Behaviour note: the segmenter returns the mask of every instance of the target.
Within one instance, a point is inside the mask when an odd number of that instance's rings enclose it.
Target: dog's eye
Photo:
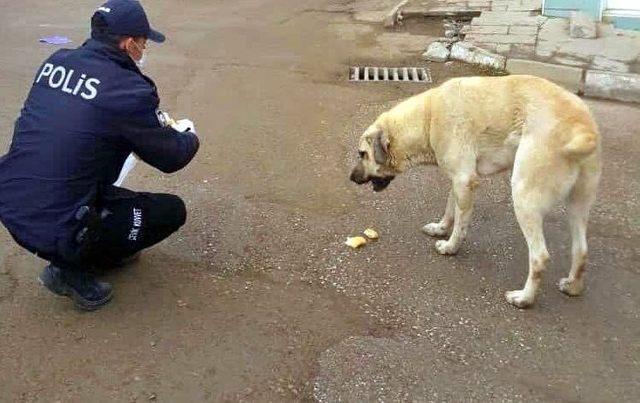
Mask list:
[[[359,156],[361,159],[365,159],[367,155],[368,154],[364,151],[359,151]]]

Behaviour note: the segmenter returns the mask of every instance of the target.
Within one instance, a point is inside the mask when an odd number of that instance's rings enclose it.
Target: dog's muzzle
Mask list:
[[[366,183],[370,181],[370,179],[366,177],[358,170],[354,170],[350,175],[350,180],[355,183],[359,185],[365,184]]]
[[[377,192],[384,190],[390,183],[394,178],[394,176],[378,177],[366,177],[361,174],[361,172],[354,170],[350,176],[350,180],[356,184],[361,185],[370,182],[372,183],[373,190]]]
[[[395,177],[393,176],[386,176],[388,177],[378,178],[371,178],[372,185],[373,189],[375,192],[379,192],[385,189]]]

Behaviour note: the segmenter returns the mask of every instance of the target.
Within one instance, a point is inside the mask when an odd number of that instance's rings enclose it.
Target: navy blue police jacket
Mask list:
[[[126,197],[127,191],[113,186],[128,155],[133,152],[149,164],[167,173],[176,171],[187,165],[196,153],[199,146],[198,138],[193,133],[180,133],[168,127],[162,127],[157,117],[159,99],[154,82],[144,75],[125,53],[110,45],[91,39],[76,49],[63,49],[56,52],[45,61],[38,71],[27,99],[15,124],[13,140],[8,153],[0,158],[0,220],[20,244],[35,252],[47,255],[57,255],[61,245],[69,245],[78,229],[75,215],[81,206],[92,205],[98,208],[102,198]]]

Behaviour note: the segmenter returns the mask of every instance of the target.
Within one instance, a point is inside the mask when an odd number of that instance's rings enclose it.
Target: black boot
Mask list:
[[[85,271],[79,270],[62,269],[50,264],[44,268],[39,277],[40,283],[55,294],[71,298],[79,309],[90,311],[97,310],[109,302],[113,295],[112,288],[109,283],[97,281],[91,274]]]

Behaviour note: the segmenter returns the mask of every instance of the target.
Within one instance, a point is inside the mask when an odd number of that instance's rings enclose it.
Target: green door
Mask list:
[[[600,21],[602,10],[602,0],[543,0],[543,14],[548,16],[565,17],[569,17],[572,11],[582,11],[597,21]]]

